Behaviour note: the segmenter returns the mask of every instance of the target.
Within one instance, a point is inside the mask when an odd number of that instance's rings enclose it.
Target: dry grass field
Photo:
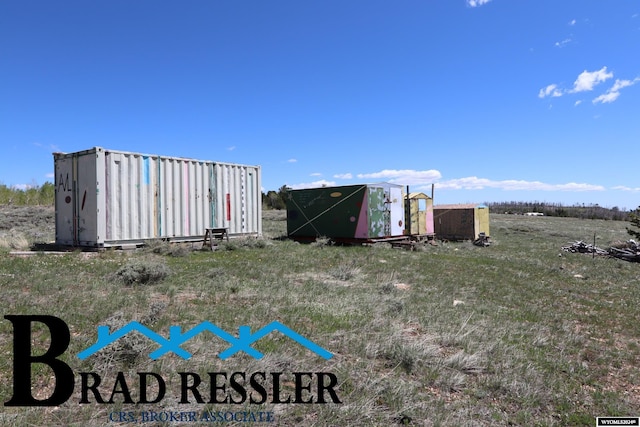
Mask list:
[[[287,234],[283,212],[265,211],[263,239],[235,239],[214,252],[199,250],[198,245],[174,246],[156,241],[137,251],[72,252],[62,255],[12,256],[9,251],[53,239],[53,213],[51,208],[5,208],[0,208],[0,262],[1,312],[5,314],[49,314],[62,318],[71,328],[71,344],[61,359],[77,374],[72,398],[58,407],[3,407],[0,416],[1,426],[119,426],[133,423],[113,421],[112,413],[130,413],[140,424],[148,411],[211,413],[230,411],[267,412],[274,416],[270,425],[341,426],[594,426],[596,416],[640,416],[640,265],[611,258],[562,252],[560,247],[576,240],[594,241],[603,249],[627,237],[624,222],[562,218],[491,215],[492,247],[480,248],[464,242],[420,246],[415,252],[391,248],[385,244],[368,247],[297,243],[280,238]],[[208,382],[208,372],[283,372],[282,396],[295,396],[294,372],[328,372],[336,375],[339,403],[272,403],[271,396],[262,404],[199,402],[180,403],[179,372],[195,373]],[[265,356],[259,360],[242,351],[224,360],[219,355],[228,345],[212,334],[201,334],[180,346],[193,355],[187,361],[171,352],[153,361],[149,356],[158,346],[135,332],[82,361],[76,355],[96,342],[98,325],[118,328],[135,319],[167,338],[172,324],[188,329],[206,320],[237,336],[239,326],[246,325],[255,330],[277,320],[334,354],[328,361],[275,331],[252,345]],[[155,372],[167,380],[167,395],[157,404],[127,403],[123,393],[114,393],[113,403],[97,404],[91,392],[88,403],[81,403],[79,372],[96,372],[102,377],[99,393],[108,398],[118,386],[115,377],[120,371],[131,385],[132,399],[138,401],[137,372]],[[0,401],[5,402],[12,397],[13,330],[11,321],[0,320]],[[45,399],[54,387],[52,372],[46,365],[33,364],[32,392],[35,398]],[[33,329],[33,354],[43,353],[48,347],[48,329]],[[146,425],[211,425],[187,420],[142,423]],[[242,400],[236,389],[227,387],[228,398]],[[248,425],[239,420],[215,424]]]

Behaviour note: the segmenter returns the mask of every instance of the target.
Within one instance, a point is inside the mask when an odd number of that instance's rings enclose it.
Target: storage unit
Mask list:
[[[406,227],[405,234],[415,236],[434,236],[433,199],[425,194],[424,193],[412,192],[408,196],[405,202],[406,214]]]
[[[54,153],[56,244],[89,247],[118,246],[129,243],[142,243],[146,240],[160,238],[175,241],[202,241],[206,228],[226,228],[230,236],[247,235],[262,235],[261,210],[261,167],[125,152],[95,147],[88,150],[72,153]]]
[[[287,231],[289,237],[299,240],[312,240],[323,235],[338,241],[347,241],[362,242],[404,235],[404,201],[401,186],[387,183],[369,184],[294,190],[288,191],[287,204]]]
[[[486,237],[490,237],[489,228],[489,208],[483,205],[467,204],[457,204],[453,205],[440,205],[434,206],[434,227],[437,238],[456,240],[476,240],[479,236],[483,232]]]

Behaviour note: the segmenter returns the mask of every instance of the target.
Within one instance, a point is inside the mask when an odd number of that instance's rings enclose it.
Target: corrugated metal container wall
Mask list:
[[[97,147],[90,150],[67,154],[55,153],[56,189],[56,240],[58,244],[85,246],[113,246],[129,242],[142,242],[147,239],[164,238],[175,240],[201,240],[206,228],[227,228],[230,235],[258,235],[262,234],[260,167],[107,150]]]

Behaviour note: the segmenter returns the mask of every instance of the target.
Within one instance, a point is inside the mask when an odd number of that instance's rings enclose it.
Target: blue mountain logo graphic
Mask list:
[[[278,321],[274,321],[252,333],[249,326],[240,326],[236,337],[210,322],[206,321],[183,333],[180,326],[170,326],[168,339],[136,321],[132,321],[118,330],[111,332],[109,326],[97,326],[98,337],[95,344],[80,352],[77,356],[83,360],[94,354],[132,331],[136,331],[160,345],[160,347],[149,354],[150,359],[156,360],[170,351],[184,359],[188,359],[193,355],[179,346],[185,342],[203,332],[208,331],[228,342],[232,346],[218,354],[220,359],[225,360],[237,353],[242,351],[256,359],[260,359],[265,355],[250,346],[273,331],[278,331],[323,358],[328,360],[333,357],[331,353]]]

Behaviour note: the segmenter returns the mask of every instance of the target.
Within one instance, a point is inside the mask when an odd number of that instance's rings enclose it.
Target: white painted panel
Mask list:
[[[404,210],[404,200],[401,187],[391,186],[390,189],[390,216],[391,236],[400,236],[404,234],[405,225],[404,224],[405,217]]]

